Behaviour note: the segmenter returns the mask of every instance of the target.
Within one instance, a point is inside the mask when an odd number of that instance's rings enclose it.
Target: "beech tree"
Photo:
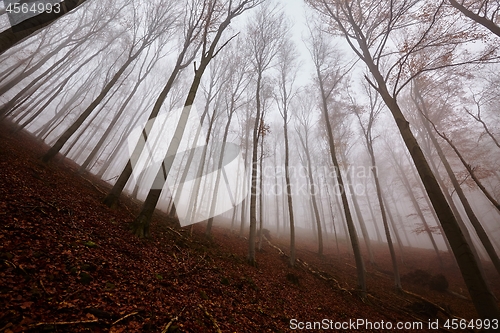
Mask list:
[[[313,177],[311,152],[312,148],[310,144],[311,137],[311,133],[313,129],[311,115],[313,114],[311,108],[314,104],[311,98],[308,98],[308,95],[313,95],[312,91],[307,91],[307,90],[298,96],[301,100],[296,115],[296,124],[295,128],[302,148],[304,152],[308,179],[309,183],[309,194],[311,198],[313,208],[314,218],[313,220],[316,222],[316,227],[318,242],[318,254],[323,256],[323,238],[321,220],[322,220],[319,213],[318,204],[316,197],[317,189],[317,185]]]
[[[364,264],[359,246],[359,242],[348,200],[346,186],[342,175],[339,161],[337,156],[338,152],[335,142],[332,127],[330,120],[330,104],[332,100],[332,94],[342,81],[347,73],[347,69],[342,67],[340,59],[341,56],[339,52],[334,50],[332,45],[327,41],[326,37],[322,31],[321,27],[314,28],[310,27],[310,43],[308,47],[310,53],[315,67],[315,77],[320,99],[321,110],[326,131],[331,161],[335,169],[337,185],[340,187],[341,200],[343,209],[356,263],[358,283],[358,287],[361,291],[362,297],[366,295],[366,281]]]
[[[275,98],[279,111],[283,120],[283,127],[285,150],[285,170],[286,192],[290,217],[290,265],[294,267],[295,261],[295,229],[293,213],[293,203],[289,169],[290,165],[289,138],[288,126],[291,118],[291,102],[296,92],[295,81],[299,64],[297,60],[298,55],[296,47],[288,36],[285,36],[277,55],[277,92]],[[322,254],[323,247],[322,244],[321,227],[319,224],[319,253]],[[319,215],[316,203],[315,204],[315,212]]]
[[[162,189],[160,185],[165,183],[173,163],[173,158],[176,154],[187,123],[188,118],[198,90],[203,74],[211,61],[232,38],[226,41],[222,46],[218,46],[224,32],[229,26],[232,20],[248,10],[260,4],[262,1],[252,0],[242,0],[235,3],[232,1],[225,2],[222,7],[215,1],[209,1],[207,7],[203,22],[203,32],[201,36],[202,43],[201,52],[201,59],[198,67],[196,67],[192,83],[185,101],[183,110],[179,121],[176,126],[174,134],[174,138],[169,145],[165,156],[167,157],[155,177],[154,187],[150,189],[140,212],[132,224],[132,229],[135,235],[139,237],[149,237],[150,233],[149,229],[152,215],[160,197]]]
[[[248,24],[247,29],[247,39],[251,52],[250,59],[255,82],[255,121],[252,136],[251,180],[250,197],[250,218],[249,249],[248,260],[251,264],[255,264],[255,243],[257,219],[257,187],[258,149],[260,137],[260,128],[262,112],[262,94],[264,74],[270,67],[272,62],[278,53],[284,36],[285,30],[281,23],[284,21],[284,14],[278,12],[277,7],[266,6],[262,6],[256,14]]]
[[[494,34],[500,37],[500,5],[498,1],[492,0],[447,0],[456,10],[460,11],[463,15],[488,29]]]
[[[456,192],[462,204],[467,215],[479,238],[495,267],[498,273],[500,273],[500,261],[493,245],[484,228],[475,214],[456,177],[440,145],[431,128],[431,126],[435,128],[435,124],[432,122],[428,104],[424,98],[420,88],[418,87],[422,84],[423,78],[414,82],[412,94],[414,97],[414,102],[418,109],[421,117],[423,127],[424,127],[433,145],[437,152],[439,157]],[[472,249],[474,246],[465,226],[462,224],[462,229]],[[453,200],[451,198],[447,200],[450,202],[450,206],[453,208],[454,204],[452,204]],[[441,105],[440,110],[444,109],[446,105]],[[456,211],[457,221],[460,217]],[[439,100],[439,97],[434,97],[434,100]]]
[[[395,286],[397,290],[402,290],[398,264],[390,231],[385,204],[383,199],[382,188],[379,180],[376,161],[375,157],[374,146],[373,127],[377,117],[382,110],[382,106],[378,99],[378,95],[376,95],[370,87],[365,85],[365,92],[369,99],[369,104],[366,111],[362,109],[353,103],[354,112],[358,120],[370,158],[371,165],[370,168],[373,174],[378,201],[380,209],[386,237],[392,262]],[[367,116],[362,115],[363,113]]]
[[[441,2],[434,7],[430,5],[422,8],[419,2],[368,1],[346,2],[342,1],[310,0],[309,3],[329,20],[333,28],[343,36],[352,50],[365,64],[372,76],[367,78],[370,83],[378,92],[390,111],[416,167],[456,258],[474,304],[481,318],[499,318],[500,312],[497,303],[481,273],[481,270],[431,169],[398,103],[398,94],[409,82],[405,75],[409,71],[413,78],[419,74],[445,65],[456,44],[463,41],[463,36],[456,27],[445,26],[446,21],[438,19],[443,15]],[[414,70],[410,61],[413,54],[431,49],[439,52],[439,56],[429,59]],[[387,43],[392,36],[396,37],[399,33],[405,36],[402,43],[398,43],[398,53],[394,53]],[[409,28],[416,25],[422,28],[414,32]],[[419,10],[424,11],[421,16],[415,15]],[[387,59],[388,53],[394,55]],[[480,57],[485,58],[483,53]]]
[[[162,106],[170,92],[180,73],[183,70],[192,63],[201,45],[200,37],[203,31],[203,21],[209,3],[205,0],[192,0],[185,5],[183,14],[181,17],[184,24],[182,27],[183,31],[182,46],[179,52],[174,66],[162,90],[158,96],[151,111],[150,112],[147,121],[142,130],[142,138],[139,138],[133,150],[131,155],[117,180],[103,202],[109,207],[115,206],[133,171],[133,165],[138,159],[144,148],[144,145],[148,138],[149,134],[155,123]]]
[[[133,22],[133,38],[130,49],[127,54],[127,59],[94,100],[66,130],[45,154],[42,158],[43,162],[47,163],[57,154],[69,139],[79,128],[104,99],[128,68],[141,54],[146,49],[157,39],[162,35],[169,32],[173,27],[177,17],[174,8],[174,3],[169,0],[160,0],[159,2],[153,3],[147,8],[148,14],[145,15],[145,26],[142,25],[139,19]],[[138,9],[133,6],[135,12]],[[140,33],[143,28],[144,30],[143,34]]]

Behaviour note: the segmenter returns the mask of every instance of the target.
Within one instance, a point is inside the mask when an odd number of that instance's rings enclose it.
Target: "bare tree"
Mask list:
[[[467,215],[479,238],[495,267],[498,273],[500,273],[500,260],[485,230],[474,213],[471,206],[462,189],[454,173],[437,140],[432,131],[430,121],[430,116],[427,104],[420,90],[418,80],[413,85],[414,102],[419,110],[422,122],[432,143],[438,154],[440,159],[443,164],[455,190],[462,203]],[[462,227],[464,233],[472,249],[474,247],[466,228]],[[450,207],[453,201],[450,197]]]
[[[278,12],[277,7],[262,6],[249,23],[247,28],[248,34],[247,38],[251,52],[251,56],[252,69],[255,76],[255,100],[256,106],[255,121],[252,136],[253,149],[252,147],[251,171],[250,206],[250,218],[249,249],[248,260],[251,264],[255,264],[255,243],[257,219],[257,174],[258,150],[260,135],[261,114],[262,110],[262,93],[264,73],[269,69],[273,60],[277,54],[281,45],[284,31],[282,24],[284,20],[284,14]]]
[[[184,103],[184,107],[174,133],[174,138],[169,145],[164,162],[157,174],[154,181],[155,187],[151,188],[142,207],[141,211],[132,224],[132,229],[135,235],[142,237],[148,237],[150,233],[149,229],[152,215],[161,194],[161,189],[167,178],[173,163],[173,159],[176,154],[188,120],[190,112],[196,96],[203,74],[211,61],[232,38],[226,41],[222,46],[218,46],[224,32],[229,26],[232,20],[246,11],[258,5],[262,1],[252,0],[242,0],[235,3],[229,0],[224,6],[220,6],[214,1],[209,1],[204,19],[204,24],[203,28],[201,57],[199,67],[196,68],[191,86],[188,94]]]
[[[373,131],[373,127],[377,117],[382,109],[382,104],[379,102],[378,97],[370,87],[365,85],[365,91],[369,99],[369,104],[367,112],[359,109],[357,105],[353,102],[354,111],[362,131],[370,158],[371,164],[370,168],[373,174],[377,196],[387,241],[392,262],[395,286],[397,290],[402,290],[398,264],[391,235],[387,217],[385,204],[383,199],[382,190],[379,180],[373,144],[374,142]],[[367,117],[363,117],[362,113],[367,113]]]
[[[109,207],[113,207],[117,202],[119,197],[133,172],[133,166],[139,158],[144,148],[144,145],[148,138],[149,133],[155,124],[158,115],[180,72],[191,64],[201,44],[198,40],[203,31],[203,19],[208,3],[206,0],[192,0],[185,6],[182,20],[185,22],[183,28],[184,35],[183,36],[182,47],[177,56],[176,62],[165,85],[157,98],[146,123],[141,133],[142,137],[137,142],[125,166],[117,180],[103,202]]]
[[[443,31],[444,20],[438,20],[443,14],[442,3],[438,3],[435,9],[431,6],[419,7],[420,2],[408,1],[397,2],[391,1],[361,1],[353,2],[317,0],[309,0],[313,6],[333,23],[335,29],[340,32],[353,51],[366,65],[371,74],[370,83],[379,93],[393,116],[397,126],[416,167],[438,217],[450,243],[475,306],[481,318],[499,318],[500,312],[497,303],[481,273],[481,270],[432,171],[401,110],[397,100],[397,95],[410,81],[414,77],[425,71],[429,71],[449,64],[450,56],[456,48],[457,43],[463,42],[463,37],[456,28]],[[440,52],[425,62],[417,65],[417,69],[412,68],[411,60],[414,54],[424,50]],[[395,53],[389,46],[388,41],[399,33],[406,33],[403,43],[398,44],[400,53]],[[415,14],[417,10],[424,10],[431,13],[424,18]],[[405,80],[405,73],[413,73]],[[462,61],[469,63],[472,59],[468,58]],[[421,26],[416,30],[410,30],[415,26]],[[481,59],[485,58],[485,54],[480,54]],[[453,63],[457,66],[461,61]]]
[[[291,103],[296,92],[295,83],[298,67],[298,53],[295,45],[288,36],[286,36],[277,54],[277,93],[275,93],[275,99],[280,113],[283,119],[283,128],[285,148],[285,170],[286,192],[290,217],[290,266],[295,266],[295,229],[293,213],[293,204],[289,168],[290,161],[289,142],[289,136],[288,127],[291,117]],[[322,245],[321,227],[319,223],[319,252],[322,255]],[[319,215],[315,202],[315,212]]]
[[[295,127],[298,137],[306,158],[305,159],[309,184],[309,192],[313,206],[314,218],[316,222],[316,226],[318,242],[318,251],[319,255],[323,255],[323,238],[320,214],[319,213],[318,204],[316,198],[316,185],[312,171],[312,165],[311,152],[312,148],[310,145],[310,138],[313,127],[311,115],[313,114],[311,109],[314,105],[311,99],[306,97],[312,95],[312,91],[306,91],[299,95],[300,103],[296,117],[297,123]]]
[[[330,124],[329,104],[332,98],[332,94],[345,77],[347,70],[343,68],[340,62],[340,53],[333,50],[332,45],[327,41],[325,36],[320,27],[314,28],[310,27],[311,37],[309,48],[310,53],[315,67],[317,83],[320,96],[321,109],[326,129],[331,160],[336,172],[336,180],[340,190],[342,204],[356,263],[358,283],[358,287],[361,291],[363,298],[366,293],[366,281],[364,264],[359,245],[358,237],[349,205],[346,187],[341,172],[340,164],[337,157],[337,148],[335,142],[331,122]]]
[[[228,138],[231,122],[236,111],[245,103],[241,101],[245,90],[249,83],[247,73],[249,64],[247,60],[238,56],[238,51],[242,41],[238,40],[235,47],[226,49],[229,51],[224,54],[223,62],[226,69],[223,80],[225,83],[223,89],[225,109],[227,114],[227,120],[224,131],[221,148],[221,153],[218,161],[217,174],[214,189],[214,194],[210,210],[210,217],[207,226],[207,234],[210,234],[210,229],[213,222],[213,218],[218,195],[222,168],[224,160],[224,154],[226,147],[226,142]]]

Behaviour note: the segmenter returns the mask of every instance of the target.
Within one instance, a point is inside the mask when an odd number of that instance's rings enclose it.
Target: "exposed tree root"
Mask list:
[[[449,318],[455,318],[461,320],[465,320],[465,319],[455,316],[451,314],[446,310],[442,307],[434,303],[419,295],[403,289],[401,289],[402,292],[406,294],[414,297],[422,301],[430,304],[434,306],[438,309]]]

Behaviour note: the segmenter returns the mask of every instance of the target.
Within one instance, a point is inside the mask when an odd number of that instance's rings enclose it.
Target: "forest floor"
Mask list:
[[[446,264],[441,268],[434,252],[426,249],[405,248],[401,271],[405,293],[397,293],[393,287],[390,259],[386,245],[374,243],[376,265],[366,264],[368,296],[362,299],[356,289],[356,271],[353,257],[348,252],[345,243],[341,243],[339,254],[330,234],[323,257],[319,257],[308,239],[299,236],[297,243],[298,264],[293,269],[287,264],[288,239],[273,236],[257,253],[257,267],[250,266],[246,260],[248,241],[226,227],[215,225],[212,239],[204,236],[204,223],[182,229],[160,212],[154,216],[151,239],[138,239],[130,233],[128,227],[140,206],[124,197],[118,209],[112,210],[100,203],[109,187],[105,183],[76,172],[76,166],[65,159],[44,165],[39,159],[47,148],[24,133],[13,134],[0,123],[0,332],[289,332],[300,322],[324,322],[335,327],[334,322],[370,321],[374,327],[388,324],[422,322],[422,330],[403,329],[407,332],[447,331],[443,326],[448,318],[472,319],[477,317],[458,269],[448,253],[440,253]],[[449,283],[448,291],[442,292],[428,288],[429,277],[444,274]],[[491,282],[495,295],[500,296],[500,282],[492,267],[485,263],[486,274]],[[386,330],[361,325],[355,329],[331,330],[336,331],[381,332]],[[437,320],[441,328],[429,329],[428,324]]]

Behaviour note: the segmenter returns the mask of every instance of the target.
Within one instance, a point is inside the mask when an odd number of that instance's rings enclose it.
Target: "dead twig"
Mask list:
[[[134,312],[130,313],[122,317],[111,324],[111,326],[113,326],[121,321],[122,321],[127,318],[135,315],[139,313],[137,312]]]
[[[198,304],[199,308],[203,310],[205,314],[212,322],[218,333],[222,333],[222,332],[219,327],[216,320],[215,319],[201,304]]]
[[[181,315],[185,308],[185,306],[179,313],[177,316],[173,317],[161,332],[162,333],[166,333],[170,327],[174,322],[178,320],[179,316]]]
[[[280,255],[288,257],[281,249],[273,244],[264,236],[262,237],[267,241],[268,245],[279,251]]]
[[[43,322],[32,325],[31,326],[31,327],[35,327],[47,325],[55,325],[53,326],[60,325],[68,325],[83,324],[87,324],[96,323],[100,320],[98,319],[94,319],[90,320],[77,321],[63,322]]]

